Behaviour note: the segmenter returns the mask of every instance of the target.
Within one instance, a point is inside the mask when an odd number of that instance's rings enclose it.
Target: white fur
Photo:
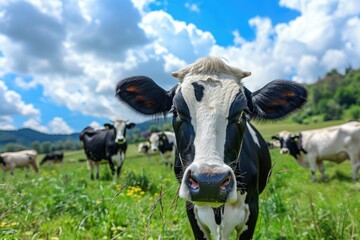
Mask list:
[[[256,145],[257,144],[260,148],[260,144],[258,139],[257,136],[256,132],[254,130],[248,122],[245,124],[247,125],[247,129],[248,129]]]
[[[206,81],[196,81],[194,77],[185,78],[182,84],[182,90],[183,96],[188,106],[190,112],[192,125],[195,131],[195,137],[194,141],[195,149],[195,158],[190,166],[199,169],[206,163],[215,167],[222,168],[223,173],[228,170],[232,173],[232,178],[235,179],[235,175],[229,166],[224,163],[224,149],[226,138],[226,128],[228,124],[228,120],[227,119],[230,107],[241,87],[234,79],[230,79],[230,75],[220,75],[221,79],[226,79],[222,81],[210,79]],[[193,81],[204,86],[204,95],[202,101],[198,102],[195,97],[194,92]],[[179,196],[189,200],[189,193],[183,178],[179,193]],[[235,202],[237,189],[235,185],[230,194],[229,193],[228,201]],[[186,172],[185,170],[184,176],[186,176]]]
[[[246,223],[248,220],[250,213],[248,204],[245,203],[245,200],[247,193],[241,195],[238,191],[237,196],[237,202],[233,204],[228,204],[228,203],[224,205],[224,214],[221,214],[221,224],[217,225],[215,221],[215,217],[213,209],[211,207],[203,206],[194,206],[195,215],[199,225],[204,233],[209,240],[210,238],[210,233],[211,232],[216,240],[227,240],[235,227],[239,238],[240,234],[248,228]],[[206,229],[210,229],[209,233]]]

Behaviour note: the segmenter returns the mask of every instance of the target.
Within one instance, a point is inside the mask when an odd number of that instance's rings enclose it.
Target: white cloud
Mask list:
[[[46,133],[48,132],[48,128],[47,127],[42,125],[39,117],[33,117],[35,118],[31,118],[24,122],[23,125],[24,128],[30,128],[37,131],[44,133]]]
[[[35,108],[32,104],[26,104],[22,99],[20,95],[14,91],[8,89],[4,82],[0,80],[0,116],[18,115],[25,116],[36,116],[40,114],[39,110]]]
[[[33,88],[37,86],[39,84],[36,81],[32,80],[30,80],[28,81],[23,78],[19,77],[16,77],[15,79],[15,83],[19,88],[28,90]]]
[[[0,116],[0,129],[3,130],[14,130],[16,129],[14,125],[13,124],[13,119],[11,117],[7,116]]]
[[[200,13],[200,9],[198,5],[194,3],[191,3],[187,2],[186,1],[185,6],[189,11],[197,13]]]
[[[56,134],[70,134],[74,132],[74,130],[60,117],[55,117],[49,122],[48,127],[51,133]]]
[[[305,1],[295,0],[281,0],[279,5],[300,11],[300,16],[288,22],[272,26],[271,20],[257,17],[248,22],[256,31],[256,39],[250,42],[242,41],[240,34],[235,31],[234,40],[235,46],[226,47],[214,46],[211,52],[214,55],[224,56],[231,63],[252,72],[252,76],[245,80],[245,85],[253,89],[257,89],[272,79],[290,77],[297,81],[310,83],[314,82],[328,71],[336,67],[341,73],[350,65],[355,68],[360,67],[360,22],[359,18],[360,10],[358,1],[334,0]]]
[[[164,11],[149,11],[149,3],[155,4],[156,0],[122,0],[102,1],[86,0],[76,1],[70,0],[58,1],[0,1],[0,49],[4,57],[0,57],[0,74],[15,73],[21,76],[28,76],[34,80],[19,79],[15,82],[24,88],[30,88],[37,84],[41,86],[46,100],[66,107],[71,111],[87,115],[104,118],[122,117],[137,121],[144,119],[114,98],[114,89],[118,80],[134,75],[148,75],[168,90],[178,82],[169,73],[208,55],[217,55],[226,58],[230,64],[252,72],[252,76],[244,80],[246,86],[254,90],[276,78],[290,78],[303,82],[313,82],[332,68],[339,68],[340,72],[350,65],[355,68],[360,66],[360,5],[357,0],[281,0],[279,5],[298,11],[300,15],[289,22],[273,25],[270,18],[255,17],[248,22],[256,33],[254,41],[248,41],[241,35],[239,30],[233,29],[234,45],[226,47],[216,45],[216,40],[210,32],[203,31],[193,24],[176,20]],[[1,101],[7,92],[7,106],[0,105],[0,112],[38,117],[40,113],[33,105],[24,103],[16,92],[10,91],[0,82]],[[50,126],[43,127],[39,118],[30,120],[26,124],[51,131]]]

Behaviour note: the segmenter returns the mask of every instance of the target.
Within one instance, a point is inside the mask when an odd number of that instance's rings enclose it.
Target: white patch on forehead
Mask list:
[[[123,139],[125,138],[124,134],[126,126],[126,121],[124,120],[117,120],[115,121],[114,122],[114,127],[116,130],[116,139]]]
[[[241,87],[234,80],[231,76],[232,75],[220,74],[221,80],[207,79],[202,76],[192,76],[186,77],[181,85],[182,94],[187,105],[191,116],[191,122],[196,133],[194,142],[195,148],[195,157],[194,162],[213,162],[215,161],[223,163],[224,155],[224,150],[226,138],[226,130],[228,123],[227,117],[228,117],[230,107]],[[195,82],[204,87],[202,100],[200,102],[196,100],[193,83]]]
[[[257,135],[255,131],[252,127],[248,122],[246,122],[248,131],[249,131],[255,143],[260,147],[260,145]]]
[[[210,207],[194,206],[194,210],[197,221],[202,230],[206,233],[206,229],[210,230],[215,239],[228,239],[228,238],[233,230],[236,229],[238,237],[243,232],[248,228],[247,224],[250,214],[249,205],[245,203],[247,193],[241,194],[238,191],[238,201],[233,204],[224,204],[224,211],[221,215],[221,224],[219,225],[216,224],[214,210]]]

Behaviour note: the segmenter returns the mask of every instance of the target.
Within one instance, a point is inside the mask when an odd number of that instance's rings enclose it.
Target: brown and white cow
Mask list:
[[[283,131],[273,137],[274,139],[278,139],[281,143],[280,153],[285,154],[290,153],[297,161],[301,166],[310,167],[312,176],[312,181],[316,181],[316,167],[321,172],[323,181],[327,179],[323,162],[325,160],[340,163],[348,159],[350,160],[353,172],[353,179],[357,180],[360,167],[360,122],[356,121],[352,121],[344,124],[330,127],[294,133]]]
[[[37,158],[37,152],[34,150],[22,150],[24,151],[13,152],[9,152],[1,153],[0,156],[0,163],[4,163],[0,166],[2,166],[4,173],[4,178],[5,176],[6,171],[10,171],[11,175],[14,175],[14,172],[15,168],[27,168],[26,176],[28,176],[30,170],[30,166],[32,166],[35,172],[38,172],[38,166],[36,158]]]
[[[232,231],[236,230],[238,239],[252,239],[258,215],[258,197],[265,187],[268,179],[271,166],[271,161],[269,151],[265,141],[259,133],[249,122],[248,118],[269,119],[277,119],[282,118],[304,104],[307,96],[306,90],[300,85],[290,81],[282,80],[272,81],[258,91],[250,92],[242,83],[241,79],[251,74],[228,65],[221,58],[213,57],[206,57],[174,73],[173,76],[179,79],[179,84],[168,92],[159,86],[150,78],[143,76],[130,77],[119,82],[116,89],[116,96],[138,112],[148,115],[163,114],[171,111],[173,115],[173,125],[177,146],[174,168],[175,174],[180,184],[179,196],[186,200],[188,218],[191,224],[195,239],[210,239],[211,234],[217,239],[228,239]]]

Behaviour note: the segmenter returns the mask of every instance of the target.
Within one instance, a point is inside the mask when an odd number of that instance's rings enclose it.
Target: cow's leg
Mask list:
[[[26,172],[25,177],[27,178],[29,175],[30,169],[30,165],[27,165],[26,168]]]
[[[328,180],[327,176],[326,175],[324,166],[323,161],[318,161],[317,164],[318,168],[322,175],[322,181],[324,181],[324,182]]]
[[[194,206],[192,203],[188,202],[186,202],[186,206],[187,214],[189,221],[191,225],[195,240],[203,240],[210,239],[209,237],[209,233],[207,233],[208,236],[206,237],[204,232],[201,229],[196,219],[194,211]]]
[[[31,163],[33,168],[36,173],[38,173],[39,169],[38,165],[36,161],[37,160],[33,160]]]
[[[115,173],[115,169],[114,164],[111,158],[108,160],[111,171],[112,176],[114,177]]]
[[[88,160],[88,165],[90,169],[90,176],[91,180],[94,180],[93,170],[94,166],[94,162],[92,160]]]
[[[170,168],[173,168],[173,164],[175,160],[175,149],[173,149],[171,153],[170,164]]]
[[[360,153],[358,154],[354,154],[350,155],[350,158],[349,156],[351,162],[353,173],[353,180],[356,181],[358,180],[358,174],[360,167]]]
[[[308,155],[310,169],[311,171],[311,176],[312,174],[311,178],[312,182],[316,182],[316,162],[315,158],[313,158],[309,156]]]
[[[96,179],[99,179],[99,174],[100,162],[96,162],[95,164],[96,168]]]
[[[163,162],[164,162],[166,167],[168,166],[168,163],[166,158],[165,153],[160,152],[161,158],[162,156]]]

